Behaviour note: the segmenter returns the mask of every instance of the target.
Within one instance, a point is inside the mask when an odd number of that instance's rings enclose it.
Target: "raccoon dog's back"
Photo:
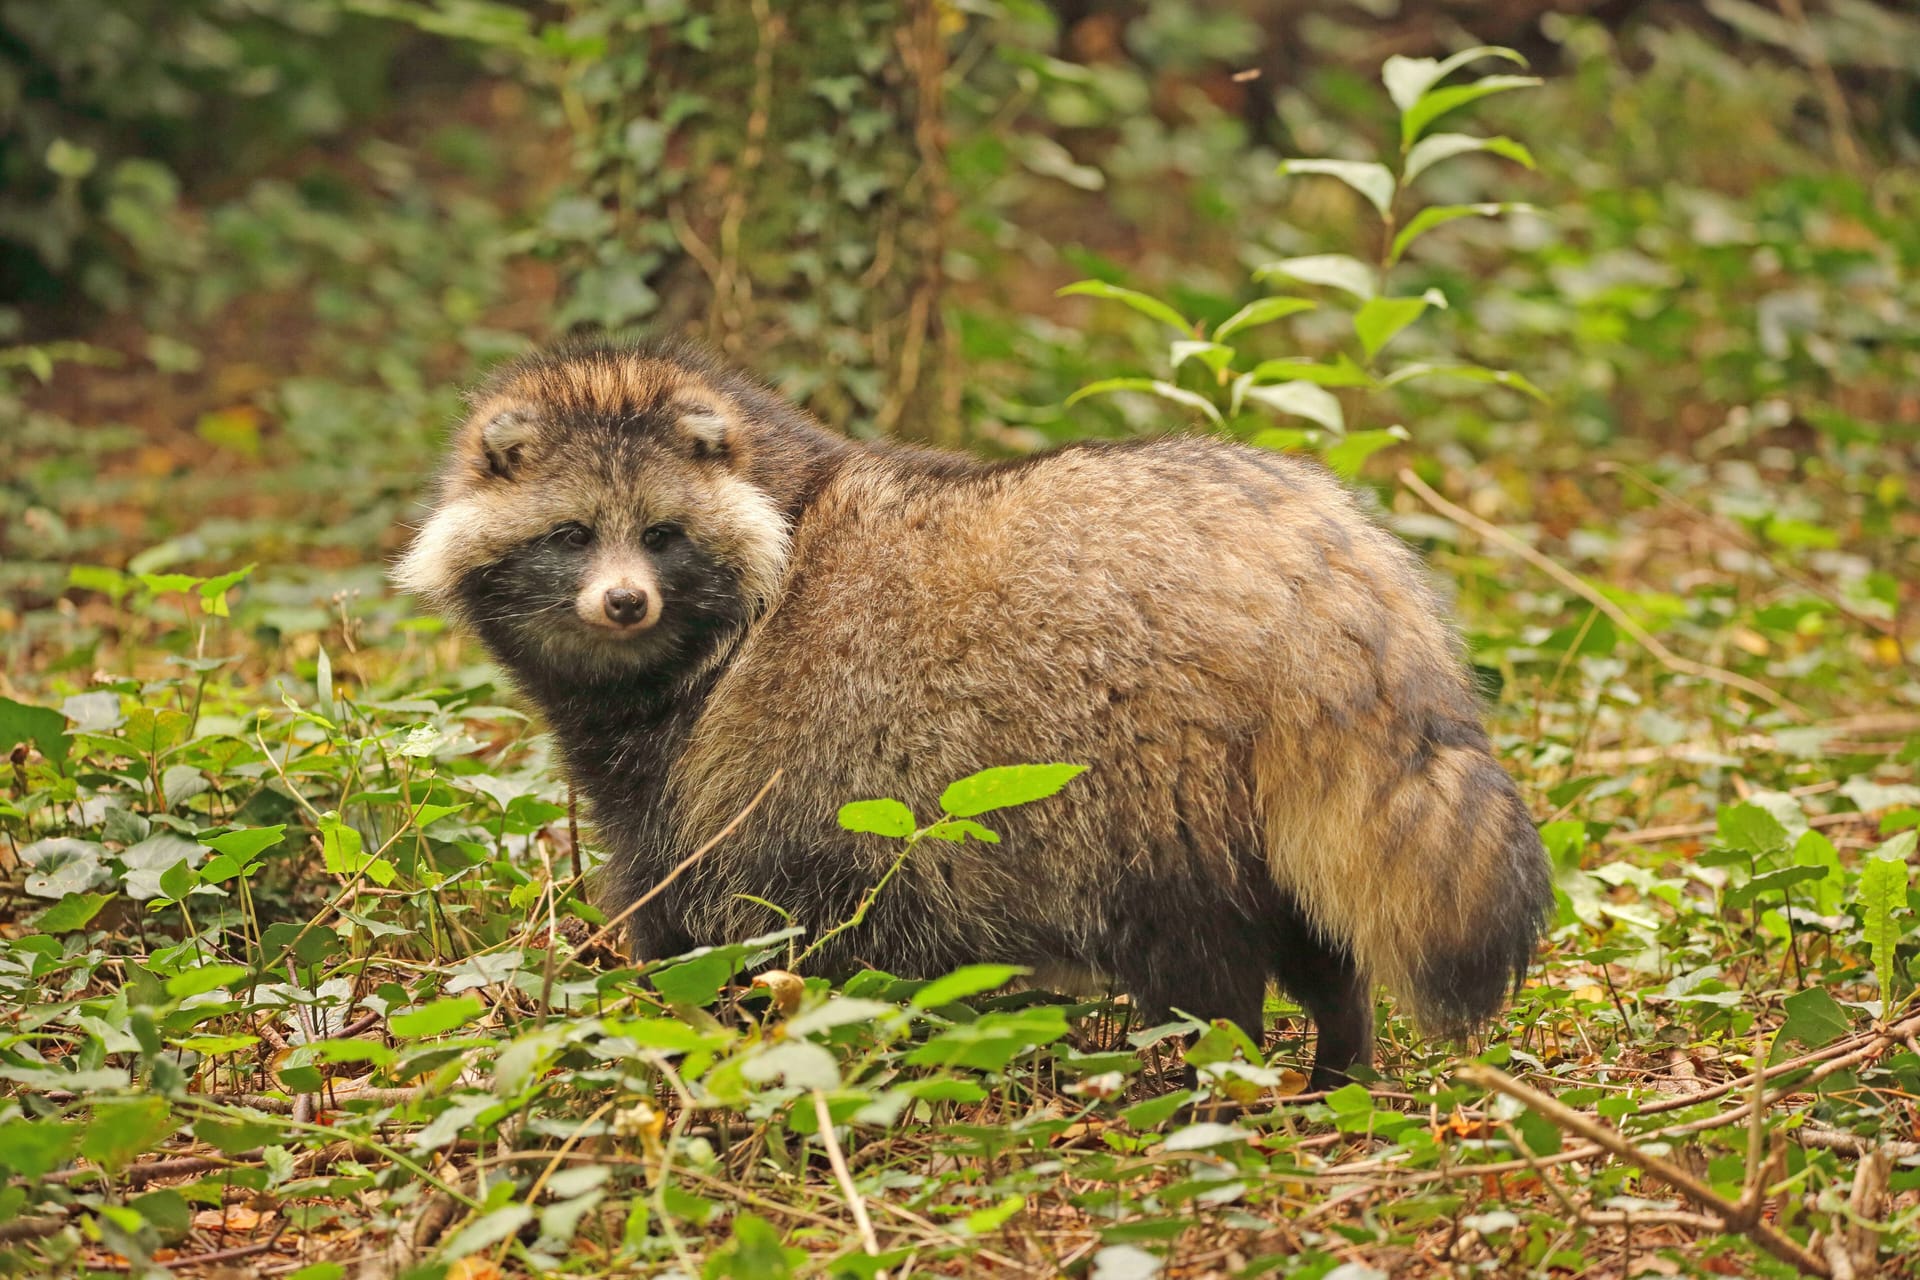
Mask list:
[[[839,934],[820,959],[925,976],[983,958],[1080,971],[1125,988],[1152,1011],[1233,1017],[1257,1035],[1266,980],[1278,977],[1320,1024],[1320,1082],[1369,1052],[1372,982],[1382,981],[1430,1026],[1452,1029],[1490,1015],[1527,966],[1550,898],[1544,855],[1518,792],[1491,755],[1459,648],[1416,559],[1313,463],[1208,439],[1078,446],[1009,465],[840,441],[746,381],[677,351],[578,350],[522,365],[485,392],[402,580],[466,619],[549,715],[568,765],[616,856],[613,908],[633,900],[735,816],[778,768],[784,778],[744,825],[635,915],[642,953],[745,937],[778,921],[757,899],[778,904],[817,935],[848,918],[898,850],[893,842],[841,831],[834,814],[845,801],[891,795],[930,815],[945,783],[992,765],[1066,760],[1089,768],[1057,798],[993,815],[1001,844],[922,842],[858,928]],[[610,624],[620,590],[655,612],[636,628]]]

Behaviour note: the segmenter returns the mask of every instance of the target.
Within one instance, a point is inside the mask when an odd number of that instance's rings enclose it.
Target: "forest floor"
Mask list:
[[[1919,399],[1891,366],[1858,366],[1806,401],[1780,392],[1762,352],[1743,373],[1714,355],[1728,325],[1673,338],[1715,372],[1647,420],[1623,391],[1619,433],[1508,451],[1414,445],[1375,456],[1363,479],[1454,587],[1503,758],[1523,783],[1560,877],[1553,936],[1510,1010],[1470,1045],[1425,1039],[1383,1002],[1377,1077],[1324,1096],[1302,1094],[1311,1029],[1284,1000],[1258,1047],[1223,1026],[1137,1026],[1125,1002],[1002,991],[1009,973],[986,965],[938,981],[750,982],[798,951],[781,935],[683,958],[624,958],[584,889],[592,850],[538,728],[474,650],[384,586],[466,372],[540,330],[560,283],[510,232],[553,175],[510,90],[486,86],[435,119],[501,140],[507,162],[479,172],[407,132],[307,164],[380,193],[348,214],[302,198],[299,171],[235,203],[229,245],[170,331],[111,322],[43,384],[19,378],[0,611],[0,748],[12,753],[0,807],[0,1073],[16,1111],[0,1111],[0,1246],[22,1274],[388,1275],[688,1275],[1377,1276],[1871,1273],[1920,1237],[1920,1010],[1908,964],[1920,946],[1909,867],[1920,817]],[[1915,223],[1883,198],[1873,214],[1808,220],[1817,251],[1913,262]],[[1778,267],[1800,283],[1834,269],[1817,253]],[[1797,190],[1784,182],[1750,198],[1754,218]],[[1202,1091],[1179,1087],[1186,1034]]]

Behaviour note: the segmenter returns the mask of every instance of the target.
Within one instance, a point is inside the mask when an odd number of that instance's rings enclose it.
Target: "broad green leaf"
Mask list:
[[[1446,76],[1475,60],[1490,57],[1502,58],[1523,67],[1528,65],[1527,60],[1515,50],[1496,46],[1478,46],[1461,51],[1443,60],[1422,57],[1414,58],[1397,55],[1388,58],[1382,68],[1382,80],[1396,108],[1404,114]]]
[[[1271,385],[1256,385],[1245,388],[1245,397],[1273,411],[1308,418],[1336,434],[1344,431],[1343,411],[1336,397],[1322,387],[1306,381],[1300,381]]]
[[[69,569],[68,586],[84,590],[97,591],[107,595],[117,603],[135,586],[134,580],[120,570],[105,566],[77,565]]]
[[[1065,404],[1069,406],[1092,395],[1123,391],[1143,392],[1156,395],[1199,410],[1211,421],[1218,423],[1221,419],[1218,409],[1204,397],[1165,381],[1142,377],[1121,377],[1102,380],[1083,386],[1069,396]]]
[[[250,563],[242,568],[208,580],[198,587],[203,611],[211,616],[228,617],[229,612],[225,593],[248,577],[257,565]]]
[[[1471,216],[1494,217],[1510,212],[1531,211],[1532,206],[1521,202],[1492,202],[1449,206],[1431,206],[1423,209],[1396,234],[1390,250],[1389,263],[1398,262],[1411,243],[1429,230],[1452,221]]]
[[[484,1013],[486,1007],[477,996],[465,994],[437,1001],[420,1008],[392,1015],[387,1023],[394,1036],[405,1039],[414,1039],[444,1034],[470,1022]]]
[[[60,1167],[79,1144],[82,1135],[77,1125],[42,1119],[29,1123],[18,1120],[0,1125],[0,1165],[27,1179],[38,1179]]]
[[[972,1234],[987,1234],[998,1230],[1028,1204],[1025,1195],[1011,1195],[1002,1199],[997,1205],[970,1213],[963,1221],[964,1230]]]
[[[845,830],[897,838],[911,835],[918,825],[911,810],[899,801],[891,799],[877,799],[847,803],[838,811],[838,824]]]
[[[1278,172],[1284,175],[1314,174],[1334,177],[1350,186],[1370,202],[1383,217],[1388,216],[1396,190],[1396,181],[1391,170],[1379,163],[1328,159],[1291,159],[1280,162]]]
[[[138,578],[141,586],[154,595],[185,593],[197,589],[205,580],[196,576],[180,573],[139,573]]]
[[[1030,764],[992,767],[950,784],[943,792],[940,801],[943,812],[954,817],[972,817],[990,811],[1029,803],[1052,796],[1087,768],[1077,764]]]
[[[200,842],[218,853],[231,855],[243,861],[250,861],[265,849],[283,842],[286,828],[284,824],[272,826],[242,829],[199,838]]]
[[[1144,293],[1096,280],[1086,280],[1071,284],[1057,291],[1056,296],[1087,296],[1116,301],[1188,335],[1195,331],[1195,326],[1167,303]]]
[[[321,817],[323,863],[330,874],[349,877],[365,874],[367,878],[384,887],[392,883],[397,874],[393,864],[363,850],[361,835],[357,829],[341,821],[337,813],[329,811]]]
[[[1786,1017],[1776,1037],[1771,1057],[1775,1062],[1785,1056],[1782,1051],[1786,1043],[1793,1042],[1813,1048],[1821,1047],[1848,1033],[1850,1024],[1847,1013],[1823,987],[1811,987],[1783,1000]]]
[[[1375,453],[1409,439],[1409,434],[1404,427],[1397,424],[1384,429],[1353,432],[1330,445],[1323,451],[1322,458],[1328,467],[1344,479],[1351,480],[1357,476],[1366,459]]]
[[[27,742],[37,746],[43,755],[64,773],[71,740],[67,735],[67,718],[60,711],[15,701],[0,696],[0,756],[4,756],[20,743]]]
[[[1548,398],[1543,392],[1522,375],[1515,372],[1462,363],[1418,362],[1401,366],[1381,378],[1382,385],[1390,386],[1435,377],[1443,377],[1498,385],[1520,391],[1543,402]]]
[[[1410,148],[1434,122],[1453,111],[1480,99],[1498,93],[1540,85],[1540,78],[1529,76],[1493,75],[1467,84],[1433,90],[1402,114],[1402,148]]]
[[[176,999],[182,999],[234,985],[247,976],[249,971],[245,966],[222,963],[201,965],[188,969],[168,979],[165,985],[168,995]]]
[[[1327,387],[1365,387],[1375,385],[1375,377],[1355,363],[1343,352],[1337,354],[1331,362],[1322,363],[1296,359],[1278,359],[1261,362],[1251,371],[1253,380],[1260,383],[1301,381]]]
[[[128,713],[123,728],[123,735],[127,745],[143,755],[160,755],[185,742],[191,730],[191,718],[184,712],[171,708],[136,707]]]
[[[85,928],[111,898],[111,895],[86,893],[69,893],[40,915],[33,925],[34,930],[49,935],[72,932]]]
[[[1720,809],[1715,818],[1720,841],[1729,848],[1753,855],[1771,854],[1788,847],[1788,833],[1773,814],[1760,806],[1749,803],[1742,803]]]
[[[1367,358],[1371,360],[1383,346],[1430,307],[1446,308],[1446,297],[1435,288],[1418,297],[1376,297],[1365,302],[1353,316],[1353,325]]]
[[[533,1219],[535,1210],[524,1204],[511,1203],[468,1222],[439,1247],[438,1258],[447,1261],[456,1260],[490,1247],[515,1235]]]
[[[1256,279],[1267,279],[1275,276],[1304,283],[1323,285],[1340,289],[1362,301],[1375,295],[1378,286],[1373,268],[1348,255],[1322,254],[1282,259],[1262,265],[1253,272]]]
[[[1267,324],[1291,315],[1314,309],[1317,304],[1307,299],[1285,296],[1276,296],[1259,299],[1242,307],[1215,329],[1213,335],[1215,340],[1223,340],[1235,333]]]
[[[79,1154],[114,1173],[164,1139],[175,1129],[176,1123],[164,1098],[150,1095],[140,1098],[96,1103]]]
[[[1723,904],[1729,908],[1742,907],[1762,897],[1777,893],[1783,894],[1794,885],[1822,879],[1828,874],[1826,868],[1817,866],[1793,866],[1760,873],[1746,883],[1728,890],[1723,897]]]
[[[961,968],[922,987],[912,998],[912,1006],[923,1009],[937,1008],[999,987],[1016,977],[1029,972],[1025,967],[1006,964],[978,964]]]
[[[1529,169],[1536,167],[1532,154],[1526,147],[1513,139],[1502,136],[1486,137],[1456,133],[1436,133],[1423,138],[1408,151],[1404,165],[1403,182],[1410,185],[1419,174],[1436,164],[1458,155],[1477,152],[1489,152],[1514,161]]]
[[[282,1135],[279,1128],[266,1119],[255,1120],[246,1118],[231,1121],[203,1118],[194,1123],[192,1130],[195,1137],[229,1155],[238,1155],[272,1144]]]
[[[927,837],[958,843],[962,843],[969,838],[978,840],[984,843],[995,844],[1000,843],[1000,837],[995,831],[968,819],[947,819],[929,826],[924,833]]]
[[[1170,366],[1177,369],[1186,361],[1196,359],[1216,373],[1231,362],[1236,352],[1232,347],[1216,342],[1193,340],[1180,340],[1172,343],[1170,349]]]

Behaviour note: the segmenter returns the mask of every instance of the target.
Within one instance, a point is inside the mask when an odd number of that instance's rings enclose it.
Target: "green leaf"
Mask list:
[[[1216,342],[1193,340],[1180,340],[1172,343],[1170,349],[1170,364],[1175,370],[1188,360],[1197,359],[1215,373],[1230,364],[1235,354],[1233,347]]]
[[[1780,1051],[1788,1041],[1814,1048],[1819,1048],[1848,1033],[1851,1029],[1847,1013],[1824,988],[1813,987],[1783,999],[1786,1017],[1776,1037],[1772,1059],[1776,1061],[1785,1055]]]
[[[170,866],[160,874],[158,883],[161,894],[166,898],[176,902],[183,900],[199,882],[199,875],[184,859]]]
[[[387,1022],[392,1034],[399,1038],[415,1039],[444,1034],[472,1021],[484,1013],[486,1007],[479,998],[470,994],[463,994],[435,1002],[417,1009],[392,1015]]]
[[[1402,148],[1409,148],[1437,120],[1455,110],[1487,96],[1517,89],[1538,86],[1541,82],[1539,78],[1529,76],[1493,75],[1468,84],[1433,90],[1401,115]]]
[[[838,813],[838,824],[845,830],[897,838],[911,835],[918,825],[912,811],[899,801],[890,798],[851,802],[842,806]]]
[[[1195,326],[1177,311],[1164,302],[1144,293],[1096,280],[1084,280],[1069,285],[1057,291],[1056,296],[1087,296],[1116,301],[1188,335],[1195,333]]]
[[[110,899],[112,895],[85,893],[69,893],[40,915],[32,927],[37,931],[49,935],[74,932],[86,927]]]
[[[1411,438],[1404,427],[1397,424],[1388,428],[1350,433],[1324,450],[1321,457],[1327,466],[1344,479],[1351,480],[1357,476],[1366,459],[1375,453]]]
[[[1729,908],[1742,907],[1766,895],[1784,892],[1794,885],[1824,879],[1828,873],[1827,868],[1818,866],[1793,866],[1765,872],[1755,876],[1746,883],[1727,890],[1723,897],[1723,904]]]
[[[1375,295],[1377,287],[1374,269],[1350,256],[1337,254],[1321,254],[1282,259],[1262,265],[1253,272],[1255,278],[1264,280],[1275,276],[1300,282],[1338,288],[1362,301]]]
[[[1531,152],[1519,142],[1503,136],[1484,137],[1457,133],[1436,133],[1423,138],[1408,151],[1404,165],[1403,182],[1410,185],[1420,173],[1438,163],[1461,154],[1480,152],[1489,152],[1514,161],[1532,170],[1536,165]]]
[[[177,1127],[165,1098],[149,1095],[141,1098],[97,1102],[80,1147],[80,1155],[114,1173],[166,1138]]]
[[[1255,366],[1250,376],[1258,383],[1301,381],[1327,387],[1367,387],[1375,384],[1374,376],[1356,364],[1342,351],[1330,363],[1320,363],[1298,359],[1281,359],[1265,361]]]
[[[231,855],[243,861],[250,861],[265,849],[284,841],[285,823],[274,826],[242,829],[198,838],[200,842],[218,853]]]
[[[1528,66],[1527,60],[1515,50],[1496,46],[1478,46],[1453,54],[1443,61],[1429,58],[1413,58],[1397,55],[1388,58],[1382,68],[1382,79],[1395,106],[1403,114],[1421,100],[1439,81],[1472,61],[1489,57],[1501,58],[1523,67]]]
[[[1431,206],[1421,210],[1395,237],[1389,253],[1389,263],[1397,263],[1413,241],[1433,228],[1466,217],[1495,217],[1508,212],[1532,211],[1533,206],[1522,202],[1488,202],[1450,206]]]
[[[513,1236],[534,1217],[534,1210],[525,1204],[512,1203],[469,1221],[440,1246],[437,1257],[450,1261],[478,1252]]]
[[[1213,336],[1216,341],[1224,339],[1235,333],[1267,324],[1277,320],[1315,308],[1317,304],[1308,299],[1286,296],[1275,296],[1260,299],[1245,305],[1214,329]]]
[[[136,585],[133,579],[119,570],[107,566],[78,565],[68,568],[68,586],[82,590],[95,591],[108,595],[116,604]]]
[[[135,708],[127,714],[122,732],[127,745],[143,755],[160,755],[186,741],[192,726],[191,718],[184,712],[171,708],[157,709],[143,706]]]
[[[195,1137],[228,1155],[239,1155],[274,1143],[281,1136],[280,1129],[270,1121],[246,1119],[230,1121],[205,1118],[195,1122],[192,1129]]]
[[[1344,431],[1343,412],[1338,400],[1323,387],[1304,381],[1271,385],[1255,385],[1245,388],[1244,397],[1274,411],[1306,418],[1335,433]]]
[[[971,1234],[987,1234],[998,1230],[1016,1214],[1026,1206],[1027,1200],[1024,1195],[1011,1195],[1002,1199],[997,1205],[970,1213],[963,1221],[964,1228]]]
[[[229,613],[226,598],[226,592],[248,577],[256,567],[256,563],[250,563],[242,568],[206,581],[198,587],[203,611],[211,616],[228,617]]]
[[[176,999],[183,999],[233,985],[248,975],[249,971],[244,965],[217,963],[201,965],[186,970],[168,979],[165,985],[168,995]]]
[[[1472,364],[1419,362],[1400,366],[1381,379],[1382,385],[1391,386],[1433,377],[1446,377],[1475,382],[1494,384],[1515,389],[1543,402],[1548,398],[1543,392],[1522,375],[1512,371],[1492,369]]]
[[[1032,764],[993,767],[953,783],[943,791],[940,801],[943,812],[954,817],[970,817],[994,810],[1025,804],[1052,796],[1087,768],[1076,764]]]
[[[970,838],[991,844],[1000,843],[1000,837],[995,831],[968,819],[949,819],[935,823],[924,831],[926,837],[961,843]]]
[[[1897,945],[1905,934],[1910,913],[1907,898],[1910,870],[1906,860],[1916,845],[1916,832],[1907,831],[1887,841],[1863,862],[1860,873],[1859,892],[1864,909],[1864,934],[1879,981],[1881,994],[1881,1016],[1885,1017],[1893,1006],[1894,961]]]
[[[1068,407],[1092,395],[1122,391],[1130,391],[1151,393],[1198,410],[1216,424],[1222,420],[1217,408],[1204,397],[1164,381],[1142,377],[1119,377],[1097,381],[1082,387],[1069,396],[1065,403]]]
[[[1369,201],[1383,217],[1388,216],[1396,190],[1396,181],[1391,170],[1379,163],[1328,159],[1292,159],[1282,161],[1277,170],[1282,175],[1315,174],[1334,177],[1351,187]]]
[[[15,701],[0,696],[0,755],[4,755],[23,742],[33,743],[63,774],[71,741],[66,733],[67,719],[60,711]]]
[[[913,1007],[922,1009],[937,1008],[983,992],[994,990],[1016,977],[1031,972],[1026,967],[1007,964],[979,964],[963,967],[922,987],[911,999]]]
[[[27,1179],[38,1179],[60,1167],[79,1145],[81,1134],[78,1126],[43,1119],[30,1123],[16,1121],[0,1125],[0,1165]]]
[[[1755,855],[1769,854],[1788,848],[1789,835],[1775,816],[1766,809],[1751,803],[1742,803],[1720,809],[1715,818],[1720,842],[1732,849]]]
[[[1248,442],[1255,447],[1282,452],[1316,451],[1323,440],[1323,433],[1317,430],[1282,428],[1269,428],[1256,433]]]
[[[1353,316],[1354,329],[1361,342],[1366,358],[1371,360],[1384,345],[1431,307],[1446,308],[1446,297],[1435,288],[1418,297],[1376,297],[1365,302]]]

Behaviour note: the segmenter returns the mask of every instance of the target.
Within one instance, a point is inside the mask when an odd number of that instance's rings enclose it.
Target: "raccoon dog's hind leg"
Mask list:
[[[1374,1033],[1374,1020],[1371,984],[1361,973],[1350,950],[1325,940],[1292,902],[1283,898],[1270,915],[1269,957],[1274,978],[1282,989],[1300,1004],[1312,1022],[1316,1036],[1315,1053],[1308,1089],[1315,1092],[1330,1090],[1348,1082],[1348,1067],[1371,1062]]]

